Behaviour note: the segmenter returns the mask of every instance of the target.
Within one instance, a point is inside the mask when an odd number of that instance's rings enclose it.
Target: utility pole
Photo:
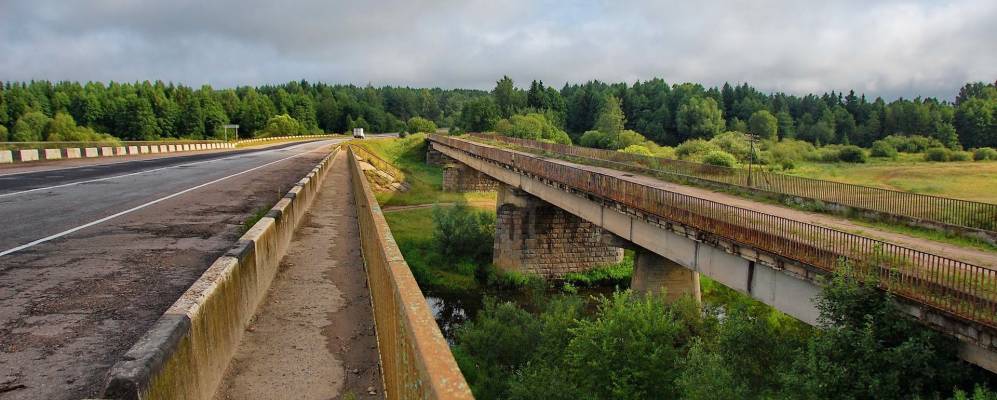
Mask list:
[[[754,155],[755,151],[754,148],[754,144],[758,136],[750,133],[746,135],[748,137],[750,145],[749,167],[748,170],[747,183],[748,187],[753,187],[752,170],[752,165],[754,161]]]

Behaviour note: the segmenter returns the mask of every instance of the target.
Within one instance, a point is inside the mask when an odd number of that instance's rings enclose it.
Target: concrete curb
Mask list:
[[[104,392],[104,398],[123,399],[212,399],[247,325],[264,299],[296,227],[314,199],[334,157],[341,150],[337,147],[303,178],[224,255],[217,259],[163,315],[143,337],[112,367]]]
[[[326,134],[324,135],[303,135],[291,136],[269,137],[264,138],[248,139],[240,140],[236,141],[236,145],[257,143],[262,142],[276,141],[283,140],[295,139],[302,140],[306,140],[326,138],[333,138],[342,137],[346,135],[330,134]]]
[[[236,143],[206,143],[175,145],[129,145],[125,142],[126,146],[110,147],[61,148],[30,149],[20,150],[0,150],[0,164],[20,163],[47,160],[56,160],[77,158],[116,157],[136,155],[150,153],[165,153],[187,151],[197,151],[219,149],[232,149],[236,148]]]
[[[470,389],[455,360],[448,344],[442,334],[423,294],[396,244],[378,203],[351,147],[348,153],[363,255],[374,314],[380,361],[386,396],[389,400],[404,399],[474,399]]]

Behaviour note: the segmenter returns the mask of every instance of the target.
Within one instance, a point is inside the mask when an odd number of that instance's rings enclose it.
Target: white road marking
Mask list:
[[[110,180],[164,170],[169,169],[221,161],[245,156],[261,154],[278,151],[286,150],[290,150],[310,144],[314,144],[317,142],[310,142],[308,143],[282,148],[249,153],[244,153],[226,157],[190,163],[157,168],[119,175],[76,182],[26,190],[12,193],[0,194],[0,198],[24,194],[39,191],[54,189],[82,184]],[[103,164],[106,165],[113,165],[111,164]]]
[[[284,158],[233,174],[177,192],[120,212],[64,231],[47,237],[43,238],[0,252],[0,257],[44,243],[70,234],[78,231],[107,221],[120,216],[131,213],[161,202],[207,186],[275,164],[280,162],[299,157],[307,154],[310,152],[305,152]]]

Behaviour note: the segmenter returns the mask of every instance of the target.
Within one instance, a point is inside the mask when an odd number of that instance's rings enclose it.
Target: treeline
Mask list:
[[[160,82],[118,83],[89,83],[36,81],[0,84],[0,140],[46,140],[54,130],[49,126],[61,113],[64,126],[69,116],[79,127],[129,140],[150,140],[173,137],[195,139],[220,137],[221,124],[239,124],[241,137],[261,133],[273,118],[285,115],[293,120],[272,121],[277,129],[288,124],[301,132],[343,132],[358,126],[376,132],[403,131],[409,118],[420,117],[456,131],[484,131],[503,129],[557,141],[579,140],[586,131],[597,131],[600,125],[633,131],[661,145],[673,146],[695,138],[709,139],[727,131],[755,133],[768,138],[793,138],[816,144],[854,144],[866,147],[889,135],[922,135],[936,140],[951,148],[997,147],[997,83],[971,83],[964,86],[952,102],[930,98],[900,99],[888,102],[881,98],[869,99],[853,92],[798,96],[781,93],[765,94],[745,84],[709,88],[692,83],[670,85],[659,78],[633,84],[593,82],[566,85],[559,90],[534,80],[527,89],[517,88],[509,77],[502,77],[491,92],[461,89],[428,89],[317,84],[301,81],[278,85],[217,90],[207,86],[196,88]],[[623,113],[617,120],[599,121],[601,111],[617,104]]]
[[[598,120],[608,102],[618,102],[623,113],[623,128],[637,132],[659,144],[673,146],[691,139],[708,139],[727,131],[755,133],[768,138],[794,138],[818,145],[835,144],[854,144],[868,147],[874,142],[891,135],[919,135],[935,139],[951,148],[997,147],[997,84],[971,83],[964,86],[953,102],[932,98],[898,99],[890,102],[878,97],[872,100],[851,91],[847,94],[834,92],[796,96],[783,93],[765,94],[745,84],[709,88],[692,83],[670,85],[659,78],[643,82],[609,84],[597,81],[565,86],[559,91],[534,80],[526,90],[516,88],[511,78],[503,77],[496,85],[490,98],[468,104],[458,122],[464,129],[478,131],[494,129],[501,119],[508,119],[517,114],[539,114],[568,132],[576,142],[587,131],[598,131]]]
[[[458,89],[452,90],[317,84],[301,81],[279,85],[218,90],[206,85],[198,89],[164,82],[96,83],[33,81],[0,84],[0,140],[33,141],[74,139],[87,140],[91,136],[53,135],[55,120],[66,126],[71,119],[74,132],[83,130],[107,133],[124,140],[153,140],[169,138],[201,139],[222,137],[222,124],[239,124],[239,136],[278,134],[269,130],[282,130],[287,134],[347,131],[360,126],[370,131],[385,132],[405,130],[408,119],[419,116],[445,126],[451,125],[467,100],[488,95],[482,91]]]

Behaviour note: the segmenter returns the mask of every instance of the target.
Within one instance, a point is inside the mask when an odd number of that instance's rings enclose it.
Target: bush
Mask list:
[[[653,156],[652,152],[646,147],[641,145],[634,144],[628,146],[625,148],[618,150],[620,152],[639,155],[644,156]]]
[[[967,151],[951,150],[949,154],[949,161],[971,161],[973,158],[973,153]]]
[[[443,207],[435,206],[433,210],[433,238],[442,254],[453,259],[472,259],[484,262],[490,261],[495,229],[495,215],[491,213],[473,210],[466,202],[461,201],[452,207]]]
[[[607,134],[597,131],[587,131],[579,138],[579,144],[585,147],[605,149],[610,147],[612,140]]]
[[[0,142],[4,142],[8,141],[8,130],[5,125],[0,125]]]
[[[304,134],[306,131],[305,127],[297,120],[287,114],[283,114],[272,117],[268,120],[265,127],[261,130],[255,133],[254,137],[269,137],[292,136]]]
[[[784,139],[778,142],[770,142],[769,151],[773,162],[784,165],[788,162],[795,165],[795,162],[801,161],[807,158],[815,149],[811,143],[804,141],[792,139]]]
[[[994,148],[986,147],[974,149],[973,155],[973,159],[977,161],[990,160],[997,160],[997,152]]]
[[[407,131],[414,133],[433,133],[437,130],[437,126],[433,121],[420,117],[411,117],[407,122]]]
[[[896,159],[898,155],[898,150],[894,146],[887,142],[882,140],[877,141],[873,142],[870,152],[871,156],[885,158]]]
[[[717,145],[708,141],[701,139],[694,139],[690,140],[687,140],[676,147],[676,154],[681,159],[689,159],[696,160],[700,159],[708,153],[716,150],[723,151]]]
[[[838,158],[842,161],[852,163],[865,163],[867,160],[867,156],[864,150],[858,146],[852,145],[848,145],[840,147]]]
[[[925,161],[942,162],[949,161],[949,156],[950,152],[948,149],[941,147],[935,147],[927,150],[924,156]]]
[[[881,139],[885,142],[891,145],[900,152],[909,153],[918,153],[923,152],[931,148],[940,147],[945,147],[942,143],[936,139],[919,135],[906,136],[893,134]]]
[[[403,130],[399,132],[399,138],[405,138],[409,136],[409,133],[406,131]]]
[[[727,167],[734,168],[737,164],[737,159],[733,155],[722,150],[713,150],[706,154],[702,159],[703,163],[716,166]]]
[[[543,114],[533,113],[522,115],[514,115],[508,119],[501,120],[496,124],[495,131],[504,135],[533,140],[541,140],[564,144],[571,144],[571,140],[567,133],[560,129]]]
[[[746,135],[740,132],[729,131],[720,134],[709,140],[709,142],[715,145],[720,149],[735,156],[739,160],[743,162],[748,161],[751,157],[751,144]],[[758,154],[754,154],[756,162],[760,158]]]

